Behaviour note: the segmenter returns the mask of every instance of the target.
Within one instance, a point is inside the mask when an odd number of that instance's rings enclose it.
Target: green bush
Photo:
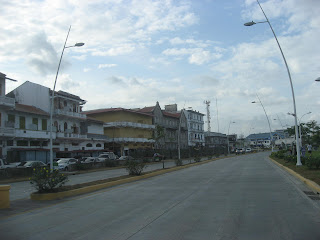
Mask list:
[[[283,159],[287,162],[295,162],[297,158],[295,155],[285,155]]]
[[[183,164],[181,159],[175,159],[175,162],[176,166],[182,166]]]
[[[200,156],[196,156],[194,159],[195,162],[200,162],[201,161],[201,157]]]
[[[31,178],[30,179],[30,183],[33,184],[39,193],[54,192],[61,187],[68,181],[68,177],[66,175],[62,174],[57,170],[50,172],[50,170],[46,168],[33,168],[33,173]]]
[[[306,158],[305,162],[306,166],[310,169],[316,168],[316,169],[320,168],[320,157],[316,156],[311,156],[307,158]]]
[[[119,164],[117,160],[113,160],[109,159],[104,162],[105,167],[117,167]]]
[[[141,175],[142,172],[146,166],[146,164],[142,161],[132,160],[128,160],[125,165],[126,165],[126,170],[128,171],[129,175]]]

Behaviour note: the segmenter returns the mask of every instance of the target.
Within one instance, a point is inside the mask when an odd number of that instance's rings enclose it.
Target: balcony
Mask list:
[[[51,136],[49,136],[49,131],[38,131],[26,129],[16,129],[15,132],[15,136],[17,137],[26,138],[43,139],[47,139]]]
[[[68,111],[60,109],[54,109],[54,114],[67,116],[71,117],[75,117],[79,118],[86,119],[86,115],[84,114],[79,113],[75,112]]]
[[[77,139],[87,139],[87,135],[83,135],[74,133],[62,132],[57,132],[56,135],[57,133],[57,138],[72,139],[70,138]]]
[[[153,125],[145,124],[130,122],[107,122],[109,123],[104,123],[104,127],[107,128],[114,128],[127,127],[134,128],[151,129],[155,129],[155,126]]]
[[[6,128],[0,127],[0,136],[5,137],[13,137],[15,133],[15,129],[13,128]]]
[[[13,108],[15,107],[15,100],[16,99],[3,96],[0,96],[0,106],[4,107]]]
[[[133,143],[153,143],[156,141],[152,139],[142,138],[109,138],[109,142],[124,143],[128,142]]]

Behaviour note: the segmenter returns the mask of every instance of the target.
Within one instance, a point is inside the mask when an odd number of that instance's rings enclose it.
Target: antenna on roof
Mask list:
[[[211,132],[211,128],[210,123],[211,119],[210,115],[210,111],[209,107],[210,109],[210,103],[212,103],[208,100],[204,101],[205,105],[206,103],[207,114],[207,118],[208,130],[206,131]]]

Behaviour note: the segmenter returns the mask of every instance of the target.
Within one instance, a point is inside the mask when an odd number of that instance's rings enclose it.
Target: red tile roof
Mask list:
[[[82,113],[91,116],[89,115],[101,113],[116,112],[122,111],[134,113],[140,114],[148,116],[152,116],[154,115],[142,112],[136,110],[120,108],[109,108],[105,109],[98,109],[94,110],[84,111]]]
[[[164,111],[162,111],[163,115],[170,117],[179,118],[181,114],[182,113],[175,113]]]
[[[141,109],[137,110],[140,112],[148,113],[152,113],[154,110],[155,106],[151,106],[149,107],[145,107]]]

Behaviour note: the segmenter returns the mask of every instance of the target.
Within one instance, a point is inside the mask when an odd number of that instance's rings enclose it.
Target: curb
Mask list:
[[[40,194],[38,193],[34,193],[30,194],[31,201],[32,200],[45,201],[52,200],[61,199],[78,195],[92,192],[106,188],[107,188],[123,184],[140,180],[149,178],[167,173],[195,166],[204,164],[213,161],[218,160],[224,158],[218,158],[214,159],[211,159],[182,166],[176,166],[168,169],[164,169],[159,171],[154,172],[145,174],[140,176],[135,176],[128,178],[100,184],[84,187],[77,189],[66,191],[54,193],[44,193]]]
[[[294,176],[311,188],[314,191],[318,193],[320,193],[320,186],[316,183],[315,182],[304,177],[297,173],[291,169],[281,164],[274,160],[269,157],[270,160],[276,164],[284,169],[292,175]]]

